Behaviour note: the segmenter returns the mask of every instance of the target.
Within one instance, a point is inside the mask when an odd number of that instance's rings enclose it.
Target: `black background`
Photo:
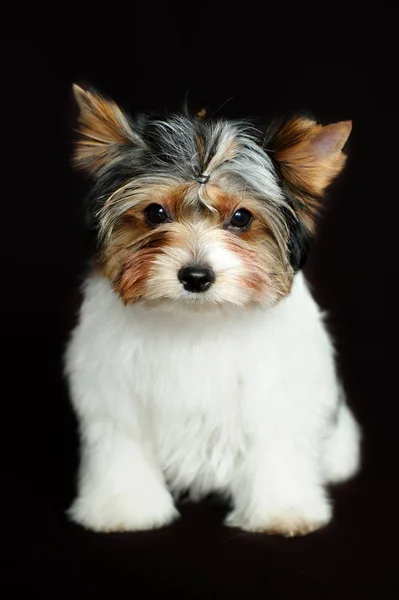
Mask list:
[[[1,585],[10,599],[23,590],[28,598],[86,597],[127,598],[159,597],[170,592],[177,598],[397,598],[399,578],[399,511],[397,375],[395,344],[397,292],[396,223],[399,123],[397,11],[390,3],[361,4],[357,10],[348,3],[315,6],[246,2],[236,4],[132,2],[127,10],[110,3],[84,14],[81,6],[3,6],[1,48],[1,236],[1,450]],[[67,333],[74,320],[75,297],[86,255],[82,208],[83,181],[70,170],[70,157],[76,113],[71,94],[72,81],[93,84],[131,110],[165,108],[173,111],[186,97],[193,108],[204,106],[228,116],[268,115],[274,111],[308,109],[322,122],[353,119],[353,132],[348,145],[349,158],[345,174],[332,187],[306,272],[319,303],[329,312],[328,321],[339,351],[339,365],[352,407],[364,429],[364,470],[355,480],[333,491],[336,518],[325,530],[301,539],[285,540],[274,537],[248,535],[221,527],[224,509],[212,504],[182,507],[183,518],[171,528],[149,533],[104,535],[89,533],[67,522],[63,513],[73,497],[77,454],[76,424],[68,403],[60,364]]]

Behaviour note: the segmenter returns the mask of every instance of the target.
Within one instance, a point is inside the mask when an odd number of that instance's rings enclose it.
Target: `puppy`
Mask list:
[[[199,115],[179,114],[162,119],[140,115],[133,121],[113,102],[96,93],[73,86],[80,113],[80,134],[74,164],[88,173],[91,181],[88,205],[91,229],[95,232],[98,247],[86,282],[78,324],[71,335],[65,358],[65,370],[80,429],[81,457],[77,496],[68,513],[72,520],[96,531],[142,530],[161,527],[179,517],[173,501],[185,492],[195,501],[214,491],[223,495],[233,504],[225,524],[246,530],[291,536],[306,534],[327,525],[333,513],[325,486],[351,477],[358,470],[360,434],[336,373],[334,350],[320,312],[301,272],[324,191],[345,165],[343,148],[352,128],[349,121],[322,126],[310,118],[292,117],[260,132],[247,122],[208,118],[202,110]]]

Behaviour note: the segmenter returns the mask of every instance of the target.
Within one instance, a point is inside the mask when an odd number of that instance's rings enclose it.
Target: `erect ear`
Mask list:
[[[144,147],[144,142],[134,131],[127,117],[113,101],[107,100],[96,92],[85,90],[74,83],[73,90],[79,109],[79,131],[81,138],[78,142],[74,158],[75,165],[79,168],[90,171],[98,171],[111,160],[116,159],[124,147],[140,145]]]
[[[295,117],[288,120],[275,134],[273,140],[273,156],[277,163],[287,191],[292,198],[299,217],[309,231],[313,231],[315,219],[322,195],[325,189],[342,170],[346,161],[346,157],[342,150],[350,134],[352,126],[351,121],[345,121],[323,126],[308,118]]]

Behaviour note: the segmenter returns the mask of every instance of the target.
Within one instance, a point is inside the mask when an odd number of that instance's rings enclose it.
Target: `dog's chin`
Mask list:
[[[183,314],[210,314],[252,309],[259,307],[270,308],[277,304],[279,299],[275,293],[270,292],[261,297],[257,296],[248,296],[243,293],[239,293],[225,297],[210,290],[202,293],[192,293],[183,291],[173,296],[156,296],[150,293],[143,296],[130,304],[143,306],[149,309],[160,310],[166,312],[180,312]]]

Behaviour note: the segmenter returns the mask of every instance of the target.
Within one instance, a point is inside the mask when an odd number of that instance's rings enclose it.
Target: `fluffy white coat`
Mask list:
[[[233,507],[225,522],[246,530],[272,532],[290,535],[306,533],[325,525],[331,518],[331,507],[325,485],[347,479],[357,471],[359,464],[359,429],[347,406],[336,373],[333,348],[320,311],[312,297],[301,272],[295,278],[291,294],[272,308],[227,308],[201,312],[148,308],[141,304],[124,306],[106,278],[92,274],[86,281],[79,322],[72,335],[66,354],[66,368],[73,404],[79,419],[81,438],[81,462],[77,498],[68,512],[72,519],[89,528],[101,531],[150,529],[166,525],[178,516],[173,497],[187,490],[195,500],[215,490],[231,499]]]

